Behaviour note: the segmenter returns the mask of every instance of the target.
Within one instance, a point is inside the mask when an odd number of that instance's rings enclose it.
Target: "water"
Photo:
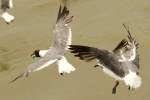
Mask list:
[[[142,77],[143,83],[141,87],[135,91],[128,91],[127,87],[122,83],[119,85],[116,96],[111,94],[111,90],[114,84],[115,84],[113,79],[106,75],[99,69],[93,68],[94,62],[86,63],[75,58],[68,51],[67,55],[68,60],[78,69],[70,75],[60,76],[57,71],[57,67],[55,64],[38,72],[33,73],[29,78],[25,79],[23,78],[19,80],[12,84],[8,84],[9,81],[19,74],[24,71],[27,66],[34,61],[30,56],[33,50],[38,49],[46,49],[50,46],[51,40],[51,35],[52,29],[56,19],[57,13],[59,6],[59,0],[15,0],[15,7],[10,11],[16,18],[13,24],[7,25],[0,19],[0,65],[6,67],[6,69],[0,72],[0,99],[3,100],[70,100],[97,100],[101,99],[106,100],[121,100],[149,100],[150,96],[149,95],[150,91],[149,86],[150,82],[149,73],[150,68],[148,64],[150,55],[149,52],[150,44],[149,46],[150,36],[150,1],[148,0],[91,0],[74,0],[70,1],[69,6],[71,13],[74,17],[72,24],[71,24],[73,32],[73,44],[79,44],[97,47],[112,50],[122,38],[126,37],[126,32],[121,23],[127,23],[130,27],[131,31],[136,38],[140,44],[139,52],[140,54],[140,73]]]

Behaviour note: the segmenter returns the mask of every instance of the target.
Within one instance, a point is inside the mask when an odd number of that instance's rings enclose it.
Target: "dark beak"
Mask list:
[[[34,60],[36,57],[34,53],[32,53],[31,56]]]

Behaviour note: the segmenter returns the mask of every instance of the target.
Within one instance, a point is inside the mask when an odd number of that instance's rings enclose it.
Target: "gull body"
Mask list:
[[[52,39],[52,44],[48,50],[35,50],[32,54],[31,56],[34,57],[40,57],[40,59],[29,65],[25,71],[14,79],[14,80],[10,81],[12,82],[16,81],[18,78],[23,77],[27,77],[30,73],[41,70],[42,69],[49,66],[54,63],[57,63],[58,67],[58,71],[62,76],[64,73],[68,73],[68,74],[75,70],[75,69],[67,60],[64,55],[66,51],[67,49],[68,51],[68,45],[72,44],[71,43],[72,38],[71,37],[72,33],[71,28],[68,24],[72,21],[73,16],[69,16],[69,11],[65,5],[62,9],[62,6],[60,6],[58,15],[55,27],[52,33],[53,38]]]
[[[112,90],[113,95],[114,94],[116,93],[116,89],[119,84],[119,81],[123,81],[128,87],[130,89],[135,89],[140,87],[142,82],[141,83],[141,78],[139,75],[139,55],[137,50],[138,48],[138,44],[133,37],[132,37],[128,27],[123,24],[128,33],[128,41],[127,39],[123,39],[117,46],[113,51],[109,51],[104,49],[100,49],[93,47],[78,45],[70,45],[70,49],[72,54],[73,52],[75,55],[75,57],[79,57],[81,61],[82,60],[89,61],[96,59],[97,61],[97,65],[96,63],[95,67],[101,66],[101,67],[104,72],[105,73],[115,79],[117,81],[115,81],[116,83]]]

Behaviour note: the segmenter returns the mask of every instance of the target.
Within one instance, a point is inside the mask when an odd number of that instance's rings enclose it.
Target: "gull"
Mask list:
[[[105,49],[100,49],[93,47],[78,45],[70,45],[71,54],[72,53],[76,54],[73,56],[80,58],[80,60],[89,61],[96,59],[97,63],[95,66],[96,67],[100,66],[104,72],[105,73],[111,77],[115,79],[115,85],[112,89],[112,94],[114,94],[116,93],[116,89],[119,84],[119,81],[123,81],[128,87],[129,90],[133,90],[140,87],[142,82],[141,79],[141,77],[139,75],[139,55],[137,50],[139,45],[136,41],[135,38],[132,37],[128,27],[124,24],[123,25],[127,31],[128,35],[128,39],[123,39],[117,46],[113,51],[109,51]]]
[[[4,19],[7,24],[11,23],[14,19],[14,16],[8,13],[7,10],[11,9],[13,6],[13,0],[1,0],[1,5],[0,16]]]
[[[13,80],[9,83],[16,81],[16,80],[21,77],[25,77],[29,76],[29,74],[33,72],[38,71],[54,63],[57,63],[58,67],[58,70],[61,75],[63,75],[63,73],[68,73],[68,74],[75,70],[75,68],[69,63],[64,55],[66,50],[68,50],[69,45],[71,44],[72,34],[71,28],[68,24],[72,21],[73,16],[69,16],[69,11],[65,5],[64,5],[63,9],[60,4],[60,6],[59,11],[55,27],[52,33],[53,34],[52,43],[52,44],[48,50],[35,50],[35,52],[31,55],[33,56],[37,56],[42,57],[37,61],[28,66],[26,70],[21,74],[18,76]]]

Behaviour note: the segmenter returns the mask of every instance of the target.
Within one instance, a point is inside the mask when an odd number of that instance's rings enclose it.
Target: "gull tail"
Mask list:
[[[76,70],[75,67],[72,66],[67,60],[64,56],[59,60],[57,62],[58,66],[58,70],[61,75],[63,75],[63,73],[67,73],[68,74]]]
[[[134,89],[139,88],[141,86],[142,82],[142,81],[141,77],[136,74],[137,73],[129,72],[130,73],[126,75],[123,80],[124,80],[125,84],[129,86]]]

